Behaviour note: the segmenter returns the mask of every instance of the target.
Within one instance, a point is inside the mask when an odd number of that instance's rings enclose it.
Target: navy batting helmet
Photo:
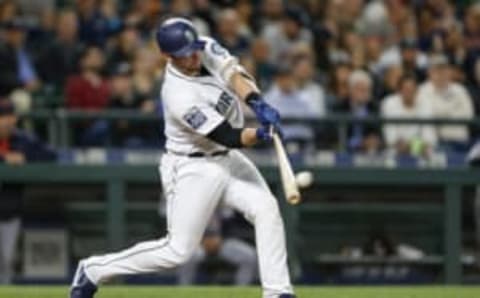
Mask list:
[[[192,23],[186,19],[182,18],[170,18],[160,25],[156,33],[156,39],[159,47],[164,52],[175,57],[183,57],[188,56],[195,51],[203,48],[204,43],[199,40],[197,31],[195,29]]]

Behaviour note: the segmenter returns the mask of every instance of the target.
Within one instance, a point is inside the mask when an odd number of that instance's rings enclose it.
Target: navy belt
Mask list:
[[[198,152],[194,152],[187,155],[189,157],[195,158],[210,157],[223,156],[227,155],[229,151],[227,150],[223,150],[221,151],[217,151],[210,153]]]
[[[188,153],[190,154],[185,153],[170,151],[169,149],[168,153],[169,152],[176,155],[185,156],[193,158],[213,157],[220,156],[224,156],[228,154],[230,152],[227,150],[223,150],[217,151],[210,153],[198,152]]]

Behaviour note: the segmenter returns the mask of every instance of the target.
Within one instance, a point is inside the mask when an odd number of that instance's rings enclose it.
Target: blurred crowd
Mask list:
[[[444,0],[227,0],[28,0],[1,0],[0,5],[0,97],[11,99],[18,113],[40,108],[63,108],[86,110],[131,109],[146,113],[161,113],[161,101],[159,97],[165,60],[158,51],[152,34],[160,21],[171,15],[190,18],[201,34],[213,36],[232,53],[238,56],[241,62],[258,80],[267,101],[279,109],[282,116],[312,120],[338,114],[346,114],[356,118],[379,116],[388,118],[457,119],[471,119],[480,114],[480,2],[473,0],[454,1]],[[357,152],[376,152],[385,148],[401,154],[426,155],[437,149],[463,151],[473,142],[479,130],[476,126],[401,124],[378,125],[353,123],[346,128],[346,149]],[[113,146],[144,146],[149,144],[152,137],[142,125],[122,121],[106,122],[80,123],[75,128],[79,136],[77,144],[101,145],[104,134],[113,135]],[[296,141],[338,147],[338,137],[331,127],[314,127],[306,123],[285,124],[285,138]]]

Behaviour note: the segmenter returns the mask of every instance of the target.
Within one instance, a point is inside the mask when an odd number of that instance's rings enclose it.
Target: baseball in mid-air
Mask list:
[[[295,177],[296,182],[299,188],[305,188],[310,187],[313,182],[313,176],[312,172],[308,171],[301,171],[303,172],[298,172]]]

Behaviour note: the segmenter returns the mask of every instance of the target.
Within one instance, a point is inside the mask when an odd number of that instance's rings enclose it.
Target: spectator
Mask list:
[[[239,17],[236,11],[232,9],[226,9],[221,11],[218,18],[217,25],[216,40],[222,45],[232,54],[238,56],[244,54],[248,50],[250,45],[250,41],[248,37],[241,32],[240,23]]]
[[[418,39],[419,47],[422,51],[429,52],[441,51],[442,43],[442,35],[443,33],[439,25],[442,18],[436,18],[434,10],[424,6],[419,10],[418,15],[418,30],[419,28]]]
[[[209,35],[213,28],[209,28],[208,23],[201,18],[193,14],[194,10],[192,3],[194,1],[186,0],[171,0],[169,8],[172,15],[184,17],[189,18],[194,25],[200,35]]]
[[[135,92],[131,76],[132,72],[129,64],[118,65],[111,79],[111,94],[109,107],[113,109],[117,109],[137,111],[148,114],[155,112],[155,105],[152,99],[143,94]],[[144,146],[148,138],[152,138],[151,133],[153,131],[141,123],[133,123],[127,120],[120,120],[113,123],[111,131],[113,145],[123,147],[135,147]]]
[[[357,30],[363,35],[369,36],[366,38],[375,37],[380,38],[385,37],[389,35],[393,35],[396,29],[392,23],[393,19],[392,16],[394,15],[389,15],[389,5],[388,1],[372,1],[365,5],[363,9],[362,15],[358,18],[355,25]],[[345,4],[348,5],[348,1],[344,1]],[[376,40],[379,41],[385,42],[381,40]]]
[[[470,51],[474,50],[479,51],[480,49],[480,3],[474,3],[468,8],[465,17],[464,22],[465,30],[464,28],[465,43],[466,49]]]
[[[154,111],[154,104],[152,98],[150,98],[143,93],[139,93],[134,89],[132,77],[132,70],[129,64],[125,63],[117,66],[111,78],[111,94],[109,102],[109,106],[116,109],[137,109],[149,114]]]
[[[201,19],[204,24],[208,26],[209,29],[214,28],[215,28],[215,24],[214,15],[216,12],[211,9],[212,5],[211,1],[209,0],[194,0],[190,2],[192,2],[193,10],[193,15]]]
[[[260,6],[260,15],[255,18],[255,27],[256,25],[255,31],[258,32],[263,28],[269,31],[268,27],[273,26],[277,26],[280,22],[284,14],[285,10],[284,0],[262,0]]]
[[[42,47],[46,44],[51,43],[54,38],[55,33],[56,17],[57,16],[54,8],[49,7],[48,1],[41,1],[37,1],[40,5],[45,4],[41,11],[36,12],[38,15],[38,17],[27,17],[26,21],[30,23],[28,34],[27,44],[30,49],[37,49]],[[28,1],[28,4],[32,6],[32,1]],[[35,10],[30,12],[31,13],[35,13]],[[25,12],[24,8],[21,13]]]
[[[136,51],[134,58],[133,65],[133,74],[132,78],[133,82],[133,86],[136,93],[141,94],[143,97],[151,99],[157,99],[159,95],[161,82],[158,72],[159,68],[163,67],[158,65],[163,61],[159,61],[159,56],[154,53],[151,49],[147,48],[141,48]]]
[[[402,65],[405,73],[411,73],[415,75],[418,81],[422,81],[426,79],[425,69],[428,62],[428,58],[419,48],[418,42],[413,39],[402,39],[399,44],[392,47],[383,52],[379,62],[379,70],[383,71],[391,65]]]
[[[355,22],[361,14],[363,8],[364,0],[341,0],[339,1],[328,1],[325,9],[326,11],[325,15],[336,23],[343,28],[352,28]]]
[[[13,105],[6,99],[0,101],[0,164],[5,164],[15,166],[21,165],[26,163],[44,161],[51,161],[56,158],[56,154],[34,137],[28,135],[16,128],[17,118],[14,112]],[[15,258],[16,246],[20,231],[22,203],[21,205],[23,188],[20,184],[0,183],[0,284],[6,284],[10,283],[13,277],[13,263]]]
[[[27,91],[36,91],[40,85],[34,65],[30,54],[25,47],[25,34],[26,26],[22,20],[18,19],[15,19],[2,25],[5,30],[4,39],[5,42],[0,44],[0,96],[9,96],[14,90],[22,88]],[[14,105],[18,105],[16,101]]]
[[[102,7],[97,0],[76,0],[79,22],[79,34],[80,40],[88,44],[96,45],[102,47],[106,45],[107,39],[121,28],[121,20],[115,15],[115,11],[111,9],[108,4],[109,1],[103,1],[106,2]]]
[[[313,61],[307,57],[303,56],[294,60],[292,72],[295,82],[299,89],[300,96],[311,102],[310,103],[310,107],[314,110],[311,112],[317,115],[317,116],[321,117],[325,116],[326,112],[325,95],[324,91],[321,85],[314,81],[315,70],[314,67],[315,65]]]
[[[260,38],[256,38],[251,45],[251,54],[256,66],[256,77],[261,87],[265,88],[271,84],[275,70],[274,64],[269,61],[270,51],[269,45],[264,39]]]
[[[445,47],[445,53],[449,60],[451,62],[455,65],[462,65],[467,57],[467,51],[465,45],[464,37],[462,33],[462,28],[460,23],[455,22],[455,23],[449,25],[447,29],[444,43]]]
[[[93,46],[88,46],[80,56],[80,73],[68,78],[65,91],[68,108],[73,109],[99,110],[104,108],[107,104],[110,93],[108,82],[103,78],[102,73],[104,62],[104,54],[100,48]]]
[[[235,0],[235,5],[234,9],[235,9],[237,13],[239,18],[240,28],[240,32],[250,37],[255,33],[251,31],[254,29],[252,25],[254,21],[253,19],[254,13],[254,5],[251,1],[247,0],[237,0],[236,2]]]
[[[138,23],[138,28],[140,32],[141,38],[145,41],[151,38],[151,33],[155,28],[158,23],[159,16],[160,16],[164,8],[163,1],[151,0],[138,0],[132,5],[132,9],[128,13],[126,17],[126,21],[127,23],[131,22]]]
[[[315,61],[316,57],[315,54],[314,49],[310,43],[304,42],[299,42],[294,45],[287,54],[287,58],[290,62],[295,60],[296,59],[304,58],[310,60],[312,64],[313,63],[312,67],[316,66],[315,65]],[[318,75],[316,69],[312,69],[314,70],[313,75],[316,79]]]
[[[467,120],[473,118],[474,113],[472,101],[465,87],[457,83],[452,82],[450,76],[450,67],[445,56],[439,55],[435,55],[430,58],[429,79],[420,86],[418,93],[418,100],[420,104],[427,104],[432,107],[433,117],[438,118],[463,119]],[[459,150],[464,150],[469,140],[469,133],[467,125],[442,125],[437,128],[438,139],[446,149]]]
[[[2,23],[6,23],[14,20],[17,15],[19,14],[19,9],[17,5],[14,0],[5,0],[0,2],[0,22]]]
[[[118,34],[117,42],[113,48],[109,52],[107,65],[109,69],[114,69],[118,67],[118,65],[126,63],[132,63],[134,57],[137,50],[141,45],[140,33],[137,29],[137,23],[126,23],[124,26],[122,31]]]
[[[281,22],[276,25],[266,27],[262,34],[263,37],[269,45],[270,51],[270,61],[273,63],[280,61],[287,55],[293,45],[300,42],[312,43],[312,34],[305,26],[306,21],[302,10],[292,8],[287,10]]]
[[[40,76],[45,83],[51,85],[57,89],[62,88],[67,78],[77,71],[77,62],[83,49],[83,44],[79,43],[77,34],[78,32],[78,20],[74,11],[66,10],[59,13],[57,19],[55,36],[54,40],[42,49],[37,60],[37,64]]]
[[[316,119],[322,116],[322,112],[321,105],[317,102],[306,96],[305,92],[300,91],[291,70],[290,66],[285,65],[281,65],[277,70],[273,84],[269,90],[265,93],[265,100],[277,109],[284,118]],[[309,143],[314,142],[314,132],[311,126],[304,124],[283,124],[284,138],[288,141],[297,141]]]
[[[65,86],[66,105],[67,109],[88,110],[103,110],[108,104],[108,100],[110,96],[110,87],[107,80],[103,77],[102,73],[104,62],[104,55],[100,48],[93,46],[88,46],[83,52],[80,57],[80,73],[69,77]],[[95,145],[89,142],[90,138],[87,133],[91,129],[92,121],[79,121],[74,124],[75,131],[74,142],[77,145]]]
[[[476,115],[480,115],[480,56],[478,56],[474,62],[473,65],[473,73],[468,83],[468,88],[470,95],[472,98],[474,102],[475,112]]]
[[[335,112],[351,114],[354,117],[360,119],[370,116],[376,115],[377,111],[376,107],[372,99],[372,91],[373,83],[369,74],[362,70],[355,70],[350,75],[348,79],[349,95],[348,100],[341,103],[335,108]],[[378,129],[375,125],[370,125],[359,123],[354,123],[348,126],[348,142],[347,146],[350,151],[359,151],[369,153],[377,151],[380,147],[381,143],[380,136]]]
[[[384,126],[383,131],[385,141],[387,146],[398,154],[407,154],[428,156],[436,144],[437,139],[436,132],[433,126],[429,125],[411,124],[389,124]],[[401,78],[398,84],[398,92],[385,98],[382,102],[381,111],[381,116],[386,119],[390,118],[427,119],[432,119],[432,111],[430,106],[418,102],[416,97],[417,87],[416,78],[410,75],[406,75]]]
[[[379,100],[393,93],[397,90],[399,81],[404,73],[403,67],[399,64],[392,64],[386,68],[382,77],[378,78],[378,86],[376,92],[376,96]]]
[[[381,68],[380,59],[384,49],[385,45],[385,40],[384,36],[383,36],[378,33],[370,33],[363,37],[364,42],[362,47],[364,52],[366,68],[375,75],[381,72]],[[362,42],[358,43],[362,45]]]
[[[369,67],[368,63],[367,58],[366,48],[363,43],[362,37],[355,32],[349,31],[344,34],[343,38],[343,42],[346,48],[349,52],[350,57],[352,66],[356,69],[368,69]]]
[[[257,259],[254,247],[245,241],[231,237],[224,238],[222,235],[222,210],[218,210],[211,220],[207,228],[201,245],[194,254],[192,258],[178,270],[178,282],[182,285],[190,285],[194,283],[196,274],[201,263],[209,257],[215,256],[235,266],[236,270],[234,280],[234,284],[238,286],[245,286],[253,283],[255,279],[257,268]]]
[[[330,80],[328,89],[327,102],[329,109],[334,111],[344,104],[348,100],[349,92],[348,79],[352,71],[351,65],[344,63],[339,63],[334,66],[329,76]]]
[[[413,74],[418,82],[423,82],[426,78],[425,68],[427,59],[423,54],[419,52],[417,42],[411,39],[405,39],[400,42],[400,49],[401,63],[405,72]]]

